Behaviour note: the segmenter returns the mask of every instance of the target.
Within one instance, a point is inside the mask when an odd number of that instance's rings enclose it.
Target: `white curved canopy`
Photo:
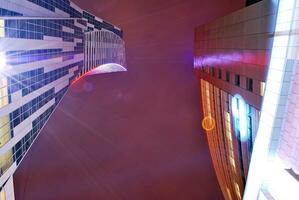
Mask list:
[[[88,73],[90,75],[96,74],[105,73],[120,72],[127,71],[127,69],[121,65],[120,64],[112,63],[107,63],[109,64],[104,64],[97,67]]]

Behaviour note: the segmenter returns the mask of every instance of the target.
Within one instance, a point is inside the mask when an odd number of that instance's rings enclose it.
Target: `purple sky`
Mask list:
[[[105,200],[221,200],[222,196],[218,186],[211,162],[206,141],[200,126],[201,120],[200,105],[197,82],[192,70],[194,27],[226,14],[243,6],[245,1],[232,0],[97,0],[75,0],[79,6],[123,28],[126,43],[128,72],[123,73],[87,76],[72,87],[46,126],[16,173],[15,178],[16,200],[64,200],[68,199]]]

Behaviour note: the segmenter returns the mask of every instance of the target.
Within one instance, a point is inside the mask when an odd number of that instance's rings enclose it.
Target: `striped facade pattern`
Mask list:
[[[117,35],[109,31],[103,30],[99,31],[95,31],[89,32],[84,35],[86,44],[84,48],[85,62],[84,66],[79,75],[83,76],[82,75],[98,66],[108,63],[116,63],[126,68],[125,46],[124,41]]]
[[[0,199],[14,199],[13,184],[13,174],[43,127],[73,81],[101,64],[116,63],[125,66],[125,54],[124,43],[122,39],[122,30],[83,10],[68,0],[0,0],[0,126]]]

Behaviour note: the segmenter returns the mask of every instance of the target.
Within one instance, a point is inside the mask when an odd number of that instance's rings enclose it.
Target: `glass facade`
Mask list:
[[[299,52],[298,27],[299,0],[263,0],[196,29],[196,54],[194,63],[195,69],[201,88],[201,96],[204,115],[215,118],[216,124],[215,129],[207,133],[208,142],[214,167],[224,198],[228,200],[242,199],[247,200],[272,200],[297,199],[299,195],[299,164],[298,160],[299,146],[298,138],[299,128],[299,109],[298,102],[299,96],[298,92],[299,86],[298,56]],[[216,66],[228,72],[225,81],[209,72]]]
[[[122,39],[122,30],[103,20],[83,10],[68,0],[26,0],[22,1],[6,0],[0,0],[0,178],[1,198],[6,195],[4,191],[5,184],[12,176],[14,172],[35,139],[66,92],[69,86],[79,77],[102,64],[115,63],[125,66],[125,56],[124,43]]]
[[[245,186],[245,182],[248,172],[250,156],[252,151],[252,143],[255,137],[253,133],[257,131],[253,126],[253,119],[258,122],[259,118],[259,111],[252,106],[243,102],[244,115],[243,119],[240,118],[241,111],[241,106],[240,99],[233,96],[227,92],[215,86],[204,79],[200,79],[201,91],[201,96],[204,116],[212,117],[216,122],[215,129],[207,131],[207,135],[208,143],[215,171],[225,198],[233,200],[242,198]],[[247,140],[245,141],[241,136],[241,129],[246,132],[242,135],[246,135]],[[241,120],[244,120],[246,127],[244,130],[244,124],[242,125]],[[233,104],[235,100],[236,105]]]
[[[277,11],[276,4],[269,0],[265,0],[237,11],[227,16],[217,19],[210,23],[197,27],[195,35],[196,37],[194,66],[201,89],[201,94],[202,106],[204,113],[204,117],[209,116],[215,119],[216,123],[215,129],[210,131],[206,131],[210,153],[218,181],[224,197],[227,200],[233,200],[242,199],[244,194],[255,142],[260,121],[260,116],[265,86],[266,76],[270,62],[269,56],[271,53],[273,42],[273,38],[267,36],[273,34]]]

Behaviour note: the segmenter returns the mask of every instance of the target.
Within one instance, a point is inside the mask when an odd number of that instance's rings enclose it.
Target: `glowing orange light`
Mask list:
[[[202,121],[202,126],[204,130],[209,131],[213,130],[215,127],[215,125],[216,123],[214,118],[210,116],[206,116]]]

